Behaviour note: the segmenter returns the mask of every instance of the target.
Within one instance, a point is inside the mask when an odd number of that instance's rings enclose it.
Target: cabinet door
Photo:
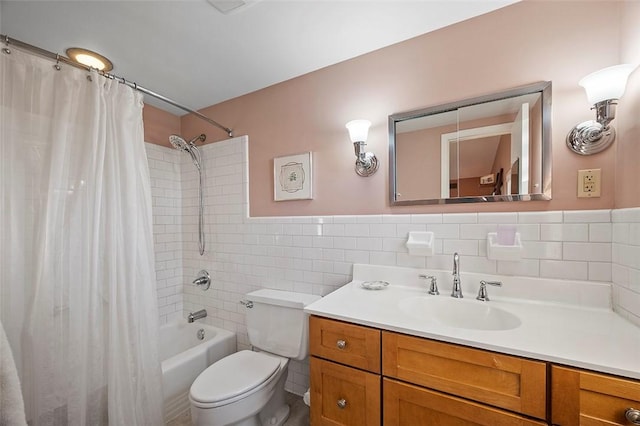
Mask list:
[[[381,391],[380,376],[320,359],[312,356],[310,360],[311,378],[311,407],[310,414],[312,426],[337,425],[370,426],[380,426],[380,405]]]
[[[440,342],[389,332],[383,332],[383,375],[491,405],[546,420],[546,363]]]
[[[384,426],[407,426],[426,425],[449,426],[537,426],[546,425],[546,423],[528,419],[518,415],[434,391],[384,378],[383,382],[384,408]]]
[[[551,375],[552,387],[552,418],[553,424],[566,426],[617,425],[632,425],[625,417],[625,412],[629,409],[640,410],[640,382],[565,367],[553,366]]]
[[[381,339],[379,330],[363,326],[312,316],[310,320],[310,354],[376,373],[380,373],[380,363],[381,357],[380,353]]]

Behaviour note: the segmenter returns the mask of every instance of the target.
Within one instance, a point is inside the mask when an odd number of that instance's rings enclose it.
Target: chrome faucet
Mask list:
[[[207,316],[207,312],[205,308],[201,310],[195,312],[189,313],[188,318],[187,316],[188,323],[192,323],[196,320],[204,318]]]
[[[463,298],[460,276],[459,271],[459,257],[458,252],[454,253],[453,270],[453,286],[452,290],[451,297],[458,298]]]

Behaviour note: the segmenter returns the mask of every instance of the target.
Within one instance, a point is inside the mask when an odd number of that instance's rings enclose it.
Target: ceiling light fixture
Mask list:
[[[242,10],[259,2],[261,0],[207,0],[210,4],[220,12],[226,15],[238,12]]]
[[[66,49],[66,53],[69,58],[74,61],[89,67],[94,68],[100,71],[107,72],[111,71],[113,68],[113,63],[107,58],[95,52],[86,49],[73,47]]]

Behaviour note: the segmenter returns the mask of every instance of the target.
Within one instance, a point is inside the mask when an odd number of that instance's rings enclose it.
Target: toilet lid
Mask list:
[[[203,403],[213,403],[227,400],[246,393],[264,383],[279,369],[280,363],[278,358],[258,352],[244,350],[228,356],[214,363],[198,376],[191,386],[190,395],[192,400]]]

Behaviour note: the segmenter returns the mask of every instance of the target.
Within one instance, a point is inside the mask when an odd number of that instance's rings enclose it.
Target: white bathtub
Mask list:
[[[160,327],[160,355],[163,379],[165,421],[170,421],[189,409],[188,395],[190,387],[197,376],[210,365],[220,359],[236,351],[236,334],[231,332],[201,323],[197,321],[190,324],[185,320],[166,324]],[[198,330],[204,330],[204,340],[198,339]]]

